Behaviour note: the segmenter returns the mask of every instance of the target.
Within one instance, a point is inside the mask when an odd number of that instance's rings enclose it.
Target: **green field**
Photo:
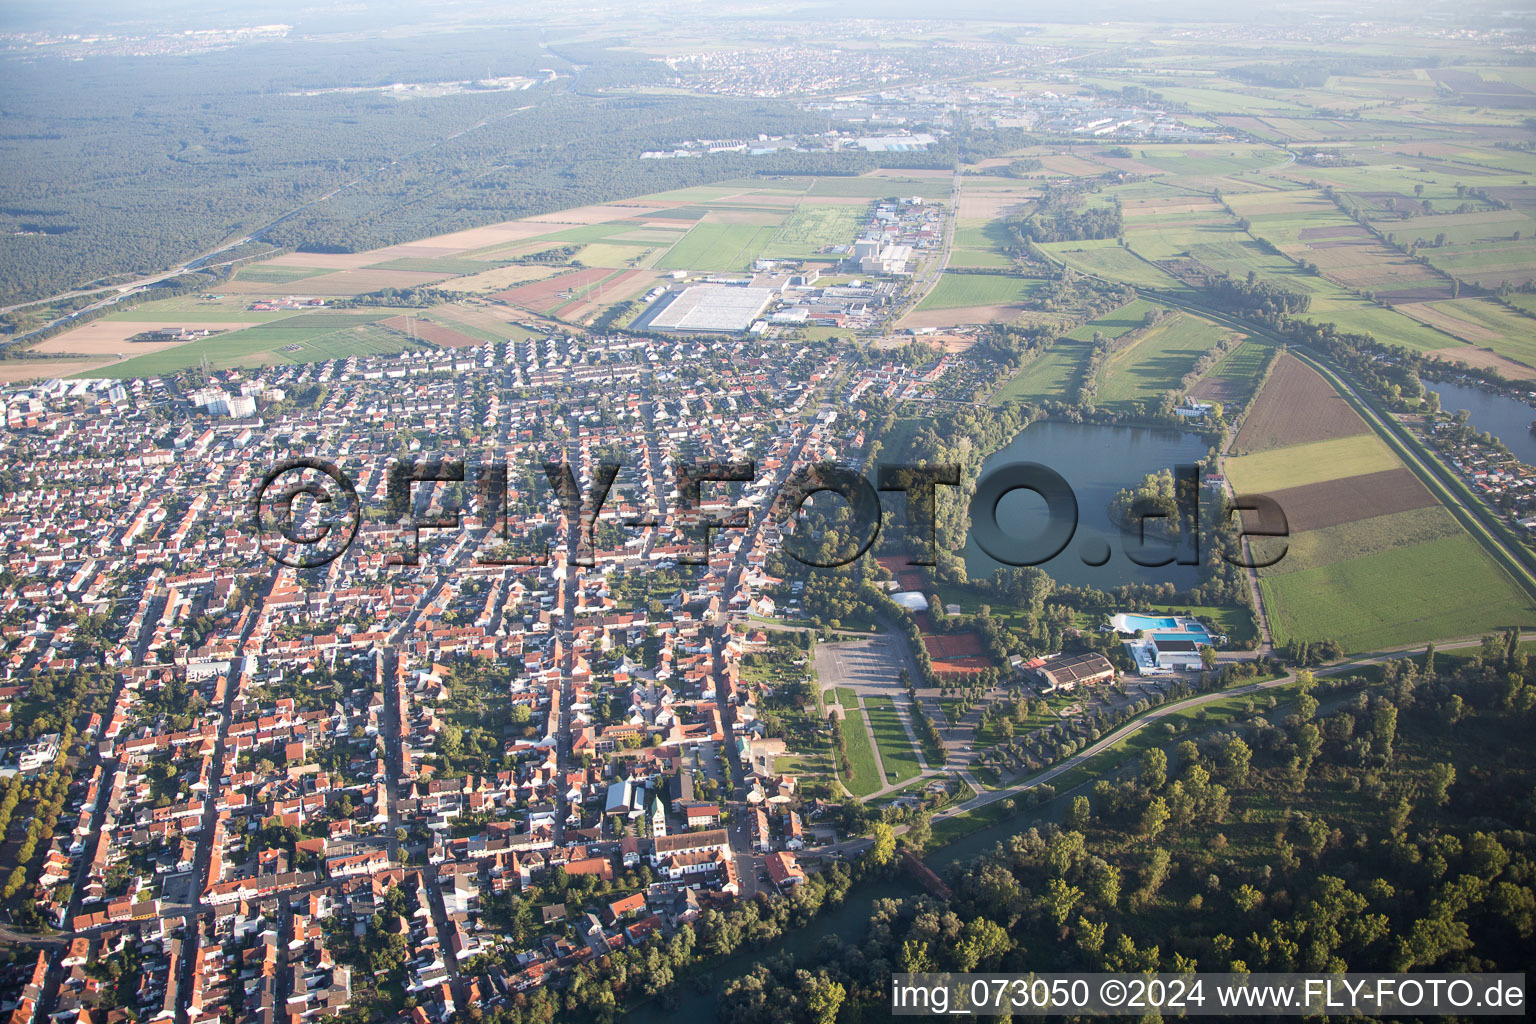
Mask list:
[[[1139,258],[1132,252],[1119,245],[1114,239],[1092,241],[1074,241],[1049,243],[1038,247],[1056,259],[1082,272],[1142,287],[1165,290],[1185,290],[1182,283]]]
[[[886,784],[905,782],[921,773],[921,769],[911,743],[891,700],[883,697],[866,697],[864,701],[865,710],[879,746],[881,761],[887,773]]]
[[[698,223],[655,264],[659,270],[739,271],[747,269],[772,239],[777,227],[766,225]]]
[[[368,313],[308,313],[289,317],[284,320],[193,341],[88,371],[80,376],[124,378],[142,376],[156,376],[199,365],[205,356],[211,369],[321,361],[357,355],[396,354],[412,346],[406,338],[370,324],[403,312],[396,309],[377,309]]]
[[[1137,299],[1079,327],[1067,333],[1064,338],[1081,341],[1091,341],[1095,333],[1101,334],[1110,339],[1117,338],[1129,331],[1145,326],[1146,314],[1162,307],[1146,300]]]
[[[1395,548],[1410,546],[1462,534],[1462,529],[1443,506],[1436,505],[1389,514],[1294,534],[1283,541],[1255,540],[1253,549],[1256,557],[1264,561],[1270,553],[1268,546],[1283,543],[1287,549],[1284,558],[1264,571],[1266,575],[1278,575],[1313,569]]]
[[[265,264],[258,263],[240,268],[234,276],[236,280],[263,283],[285,283],[333,272],[327,269]]]
[[[1227,331],[1208,322],[1188,315],[1179,314],[1163,321],[1126,349],[1115,354],[1106,367],[1098,395],[1098,405],[1125,409],[1135,402],[1157,404],[1165,392],[1179,388],[1181,379],[1201,356],[1220,341]]]
[[[1499,354],[1531,366],[1536,366],[1536,319],[1505,308],[1490,298],[1462,298],[1412,307],[1416,311],[1422,308],[1435,314],[1435,325],[1454,334],[1475,346],[1488,348]]]
[[[1259,374],[1268,351],[1268,347],[1250,340],[1240,345],[1220,361],[1211,371],[1209,376],[1232,380],[1252,380]]]
[[[846,204],[821,204],[801,203],[777,230],[770,241],[762,250],[761,256],[768,258],[806,258],[815,256],[826,246],[851,244],[862,229],[868,212],[864,207]]]
[[[994,405],[1015,400],[1050,401],[1067,402],[1076,377],[1090,350],[1089,346],[1074,340],[1060,339],[1047,351],[1026,365],[992,397]]]
[[[807,192],[808,196],[879,198],[918,196],[930,200],[948,200],[952,191],[950,177],[858,176],[816,176]]]
[[[1013,266],[1013,260],[1006,251],[1016,244],[1002,219],[987,220],[971,219],[960,221],[957,226],[948,266],[953,267],[994,268],[1007,268]]]
[[[1228,478],[1239,493],[1257,494],[1293,487],[1396,469],[1402,465],[1395,454],[1373,432],[1305,444],[1286,446],[1226,460],[1225,467]]]
[[[855,796],[866,796],[882,787],[885,782],[879,778],[879,773],[863,715],[856,694],[849,688],[839,688],[835,691],[837,701],[844,708],[845,714],[842,728],[847,747],[851,776],[842,781]]]
[[[1423,641],[1473,635],[1513,625],[1529,626],[1536,622],[1536,608],[1468,535],[1463,534],[1405,547],[1398,547],[1302,571],[1263,575],[1261,581],[1275,644],[1295,639],[1314,641],[1329,638],[1339,641],[1348,652],[1362,652]]]
[[[925,310],[1026,304],[1043,283],[1038,279],[999,274],[966,274],[944,273],[917,309]]]

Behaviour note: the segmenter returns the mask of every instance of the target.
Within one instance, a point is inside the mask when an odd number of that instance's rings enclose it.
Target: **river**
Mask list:
[[[1531,421],[1536,418],[1536,410],[1525,403],[1478,387],[1442,382],[1425,382],[1425,388],[1439,395],[1442,410],[1453,413],[1463,409],[1470,413],[1470,424],[1477,430],[1495,435],[1519,461],[1536,466],[1536,438],[1530,434]]]
[[[1153,568],[1136,565],[1125,554],[1121,530],[1109,520],[1109,504],[1118,491],[1137,485],[1148,473],[1181,465],[1189,465],[1204,457],[1210,447],[1200,436],[1171,429],[1044,420],[1030,425],[982,463],[982,480],[998,466],[1019,461],[1039,463],[1062,475],[1075,494],[1079,510],[1079,525],[1064,551],[1040,566],[1060,583],[1106,589],[1126,584],[1171,582],[1183,590],[1200,583],[1199,566],[1173,564]],[[999,525],[1009,534],[1026,539],[1037,534],[1046,521],[1044,500],[1031,491],[1018,490],[1004,496],[997,505]],[[968,574],[974,579],[986,576],[1003,565],[988,556],[968,537],[964,555]],[[1094,547],[1101,558],[1107,552],[1110,560],[1098,566],[1087,564],[1094,559]]]

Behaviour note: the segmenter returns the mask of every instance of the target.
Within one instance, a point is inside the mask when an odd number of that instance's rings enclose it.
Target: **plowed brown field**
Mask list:
[[[1437,501],[1410,470],[1403,468],[1268,492],[1285,513],[1291,534],[1433,505]],[[1249,525],[1256,525],[1256,518],[1244,518]]]
[[[1281,447],[1368,433],[1369,427],[1320,375],[1292,356],[1284,355],[1276,364],[1235,440],[1234,452],[1246,454]]]

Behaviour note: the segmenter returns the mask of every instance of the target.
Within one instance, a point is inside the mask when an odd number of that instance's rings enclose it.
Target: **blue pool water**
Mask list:
[[[1203,630],[1196,630],[1188,627],[1185,631],[1177,632],[1157,632],[1155,639],[1159,641],[1174,641],[1185,640],[1207,645],[1211,642],[1209,634]]]
[[[1172,617],[1155,617],[1128,613],[1121,616],[1127,629],[1133,632],[1138,629],[1151,631],[1156,630],[1169,630],[1177,628],[1178,622]]]

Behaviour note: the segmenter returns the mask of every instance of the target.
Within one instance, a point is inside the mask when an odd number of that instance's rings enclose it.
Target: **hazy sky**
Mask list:
[[[717,0],[615,0],[605,3],[499,2],[492,0],[214,0],[7,0],[0,4],[0,30],[130,34],[239,27],[277,23],[290,24],[298,34],[369,33],[415,25],[536,23],[546,11],[563,20],[584,9],[602,12],[594,19],[622,31],[623,11],[640,9],[681,19],[694,15],[709,18],[730,14],[816,19],[831,17],[973,19],[1018,21],[1167,20],[1249,21],[1257,19],[1295,21],[1326,15],[1378,20],[1437,11],[1455,19],[1503,11],[1515,18],[1523,11],[1536,18],[1528,0],[1292,0],[1287,4],[1259,6],[1222,0],[1076,0],[1066,5],[1057,0],[912,0],[784,0],[754,3],[722,3]]]

